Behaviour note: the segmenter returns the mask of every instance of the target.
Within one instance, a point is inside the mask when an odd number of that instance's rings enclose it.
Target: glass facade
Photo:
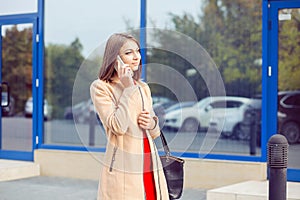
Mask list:
[[[260,156],[261,104],[261,48],[262,16],[260,0],[246,1],[218,1],[214,4],[209,1],[195,1],[189,4],[179,1],[162,1],[154,0],[147,2],[147,49],[146,80],[151,87],[155,111],[160,119],[160,124],[170,144],[172,151],[196,153],[205,155],[209,153],[216,154],[254,156]],[[94,111],[89,95],[89,85],[97,76],[105,42],[112,33],[130,31],[138,37],[140,22],[140,0],[120,6],[115,6],[118,2],[110,1],[103,5],[98,1],[80,2],[64,1],[45,1],[45,40],[44,95],[49,108],[49,117],[44,120],[44,144],[51,145],[95,147],[105,147],[106,139],[103,129]]]
[[[248,107],[248,100],[260,98],[261,88],[261,7],[260,1],[253,1],[240,4],[236,3],[211,5],[208,1],[196,2],[183,6],[181,2],[168,2],[177,6],[169,10],[158,1],[148,2],[147,19],[147,30],[147,74],[146,78],[152,89],[155,112],[161,117],[160,124],[170,142],[173,150],[181,152],[185,151],[189,152],[248,155],[252,154],[250,146],[250,130],[254,127],[258,137],[260,128],[260,111],[258,107],[255,126],[248,127],[247,123],[243,123],[245,111]],[[101,62],[101,50],[107,37],[114,32],[133,31],[138,30],[139,24],[139,1],[121,8],[105,5],[105,8],[95,1],[72,4],[71,9],[68,1],[60,1],[61,7],[57,7],[55,1],[45,1],[45,97],[51,109],[51,115],[44,124],[44,144],[105,147],[106,139],[101,124],[95,117],[88,90],[91,81],[95,79]],[[186,116],[179,125],[173,126],[169,122],[172,118],[172,111],[166,110],[172,105],[179,102],[183,105],[186,101],[195,102],[194,115],[206,115],[206,123],[197,116],[197,121],[186,120],[193,117]],[[248,99],[236,99],[235,105],[229,105],[233,102],[221,100],[217,102],[210,101],[202,107],[197,102],[209,96],[224,96],[243,97]],[[172,88],[176,75],[186,84],[179,84]],[[254,155],[260,155],[259,142],[255,141]],[[103,10],[113,10],[118,13],[118,17],[107,14]],[[191,108],[187,107],[181,109],[181,116],[185,116],[184,112]],[[238,115],[240,116],[228,123],[230,117]],[[82,13],[82,3],[86,8],[86,14]],[[224,116],[224,112],[230,110],[231,114]],[[128,8],[134,12],[125,12]],[[180,37],[179,42],[173,38]],[[213,5],[215,9],[207,9]],[[216,103],[222,105],[216,107]],[[200,53],[197,55],[190,52]],[[90,16],[82,18],[83,15]]]
[[[300,13],[300,9],[281,9],[278,13],[278,61],[278,101],[277,132],[283,134],[289,142],[288,168],[295,169],[299,169],[300,167],[299,159],[300,151],[300,122],[299,118],[300,110],[300,82],[299,78],[300,74],[300,61],[299,56],[300,50],[299,45],[300,39],[299,25]]]
[[[147,29],[147,81],[151,86],[155,102],[154,108],[159,115],[162,129],[170,142],[172,151],[197,153],[201,155],[214,154],[257,156],[261,155],[260,143],[261,117],[261,98],[262,66],[261,51],[262,13],[260,0],[248,1],[194,1],[188,4],[181,1],[162,1],[166,6],[161,6],[162,2],[157,0],[148,1],[148,26],[155,27]],[[172,7],[167,6],[172,3]]]

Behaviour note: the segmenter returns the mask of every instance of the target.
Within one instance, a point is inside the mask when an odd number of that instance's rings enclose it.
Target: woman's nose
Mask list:
[[[140,57],[141,57],[139,52],[135,52],[134,55],[134,59],[140,59]]]

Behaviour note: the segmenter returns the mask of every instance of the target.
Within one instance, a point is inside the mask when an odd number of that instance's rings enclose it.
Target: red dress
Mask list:
[[[149,141],[145,133],[144,134],[144,171],[143,175],[144,181],[144,186],[145,190],[146,200],[156,200],[156,195],[155,184],[154,180],[152,167],[151,152]]]
[[[145,132],[143,132],[144,154],[144,171],[143,175],[145,192],[146,200],[156,200],[156,195],[155,184],[153,174],[152,166],[151,151],[149,141],[147,137]],[[134,80],[134,84],[136,85],[136,83]]]

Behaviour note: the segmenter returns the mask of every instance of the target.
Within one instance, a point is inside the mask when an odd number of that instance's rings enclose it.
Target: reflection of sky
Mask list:
[[[25,0],[27,1],[21,0],[0,0],[0,15],[9,14],[16,14],[22,12],[23,14],[25,10],[25,13],[34,12],[38,11],[37,10],[37,1],[39,0]]]
[[[197,17],[200,11],[201,5],[201,1],[203,2],[203,0],[147,0],[148,27],[149,25],[150,27],[151,23],[150,21],[154,21],[155,24],[160,27],[169,27],[170,19],[169,13],[170,13],[182,16],[184,12],[192,15],[195,19],[196,20],[198,20]]]
[[[86,57],[90,53],[100,44],[106,41],[106,40],[112,33],[125,31],[126,27],[125,21],[129,21],[130,26],[134,28],[138,28],[140,24],[140,1],[138,0],[125,1],[121,0],[110,0],[106,1],[94,0],[83,0],[79,1],[69,0],[45,0],[45,41],[46,45],[50,43],[61,44],[69,44],[78,37],[84,48],[83,53]],[[200,9],[200,0],[147,0],[147,14],[148,26],[153,26],[152,21],[159,27],[170,27],[170,18],[169,13],[181,15],[185,12],[191,14],[196,17]],[[7,9],[11,14],[15,14],[19,11],[28,11],[32,12],[36,11],[37,0],[0,0],[0,13],[8,14]]]

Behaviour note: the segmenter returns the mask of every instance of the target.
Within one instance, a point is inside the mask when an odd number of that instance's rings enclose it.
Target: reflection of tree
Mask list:
[[[291,13],[291,20],[280,21],[279,24],[279,61],[278,65],[279,69],[278,78],[278,90],[293,90],[300,89],[300,62],[299,58],[300,52],[300,9],[293,9]]]
[[[53,107],[53,117],[63,116],[64,107],[72,105],[72,94],[73,86],[77,71],[83,60],[83,56],[81,55],[82,45],[77,37],[70,45],[65,45],[51,44],[46,47],[45,70],[45,97]],[[3,59],[2,72],[2,81],[8,82],[11,88],[11,94],[15,100],[15,113],[23,112],[26,100],[32,95],[32,73],[33,75],[32,66],[32,28],[26,28],[20,31],[17,29],[17,25],[11,28],[6,30],[4,37],[3,35],[2,52]]]
[[[72,95],[73,87],[76,75],[83,60],[83,57],[81,53],[82,45],[77,37],[70,45],[49,44],[46,49],[45,68],[45,96],[53,107],[53,117],[62,117],[65,107],[72,105]]]
[[[88,58],[84,60],[80,67],[80,68],[77,73],[76,79],[74,83],[73,92],[73,96],[72,101],[73,105],[74,105],[80,102],[90,99],[90,91],[89,89],[91,84],[94,80],[98,78],[98,75],[99,71],[102,61],[102,56],[99,56],[98,52],[93,52]]]
[[[12,28],[6,29],[5,34],[2,39],[3,39],[2,46],[2,81],[8,82],[11,88],[11,95],[15,101],[15,112],[18,113],[23,111],[26,100],[32,95],[31,91],[32,85],[32,28],[26,28],[22,30],[18,30],[17,26],[13,26]]]
[[[171,15],[175,30],[191,37],[204,47],[213,59],[217,66],[221,74],[225,84],[227,94],[232,95],[251,96],[261,91],[261,66],[257,66],[254,61],[261,58],[261,0],[255,0],[251,1],[245,0],[236,0],[232,1],[224,0],[205,0],[202,9],[199,16],[198,23],[190,14],[184,14],[183,16]],[[173,67],[184,75],[188,69],[192,68],[191,64],[186,61],[186,59],[168,52],[163,52],[158,48],[150,50],[147,61],[151,63],[159,63]],[[179,48],[186,48],[187,52],[190,48],[183,44],[177,39],[165,34],[162,30],[156,34],[155,41],[164,47],[177,44]],[[199,98],[209,95],[207,89],[200,74],[196,74],[194,77],[186,77],[192,85]],[[190,52],[188,53],[192,56],[197,56]]]

